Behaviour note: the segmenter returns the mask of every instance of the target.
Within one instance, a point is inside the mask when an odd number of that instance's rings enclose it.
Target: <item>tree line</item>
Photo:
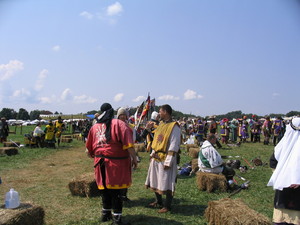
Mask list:
[[[0,112],[0,117],[4,117],[7,119],[27,120],[31,120],[40,119],[40,115],[51,115],[53,114],[58,115],[63,113],[58,113],[57,111],[53,113],[51,111],[47,110],[34,110],[29,112],[25,109],[21,107],[17,113],[14,109],[8,108],[3,108]],[[228,112],[227,114],[217,115],[216,116],[216,120],[220,120],[224,118],[228,118],[229,120],[240,118],[244,117],[242,116],[247,116],[247,118],[251,118],[253,114],[249,113],[245,114],[241,110],[237,110],[237,111]],[[278,114],[272,113],[268,115],[272,118],[277,117],[289,117],[296,116],[300,115],[300,111],[291,111],[286,114]],[[186,114],[179,111],[173,110],[173,117],[177,119],[184,117],[188,118],[189,117],[196,117],[196,115],[190,114]],[[130,115],[134,115],[137,109],[138,108],[131,108],[130,107],[129,112]],[[89,111],[85,114],[94,114],[100,111],[94,110],[90,111]],[[158,112],[160,106],[155,106],[154,110]],[[257,115],[260,119],[261,118],[265,116]],[[204,116],[204,118],[208,118],[208,116]]]

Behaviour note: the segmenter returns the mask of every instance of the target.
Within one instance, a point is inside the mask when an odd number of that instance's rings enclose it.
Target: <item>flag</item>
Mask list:
[[[146,101],[145,100],[145,105],[141,115],[140,120],[143,120],[147,114],[149,110],[150,106],[150,97],[148,94],[148,97]]]
[[[138,106],[136,111],[134,115],[135,125],[137,125],[138,121],[139,118],[143,110],[144,105],[144,101],[143,101],[140,106]]]

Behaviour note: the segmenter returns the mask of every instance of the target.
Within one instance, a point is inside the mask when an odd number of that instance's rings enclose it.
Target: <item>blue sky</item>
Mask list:
[[[110,102],[115,109],[122,106],[136,107],[147,97],[148,91],[158,105],[169,104],[176,110],[203,116],[241,110],[245,113],[255,113],[262,116],[271,113],[286,113],[292,110],[299,111],[300,57],[300,1],[292,0],[167,0],[130,0],[125,1],[97,0],[84,1],[80,0],[0,0],[0,108],[12,108],[18,111],[20,107],[30,111],[35,109],[61,112],[67,114],[84,113],[91,110],[98,110],[102,102]]]

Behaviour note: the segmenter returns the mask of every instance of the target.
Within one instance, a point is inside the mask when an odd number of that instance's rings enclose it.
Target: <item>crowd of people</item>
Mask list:
[[[286,126],[287,121],[285,121],[280,117],[271,120],[269,116],[260,119],[255,115],[250,118],[245,117],[238,119],[233,119],[230,121],[226,118],[221,119],[220,121],[216,121],[215,116],[211,116],[206,119],[202,118],[189,119],[183,118],[179,120],[182,136],[185,143],[191,136],[195,138],[199,144],[203,142],[206,138],[208,134],[212,133],[217,136],[217,141],[216,143],[217,147],[221,148],[222,144],[235,143],[239,144],[245,142],[261,142],[261,136],[265,137],[264,138],[263,144],[267,145],[272,144],[275,146],[280,141],[284,134]],[[221,142],[220,144],[219,139]]]

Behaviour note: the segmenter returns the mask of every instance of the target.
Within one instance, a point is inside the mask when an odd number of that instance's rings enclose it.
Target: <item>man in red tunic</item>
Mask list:
[[[114,111],[112,107],[109,103],[104,103],[101,107],[102,114],[98,117],[98,122],[92,126],[89,132],[86,143],[87,153],[90,157],[94,158],[95,176],[96,182],[101,192],[103,209],[102,207],[102,215],[101,222],[109,221],[112,217],[114,224],[126,224],[121,221],[123,204],[122,200],[120,197],[123,190],[131,186],[132,181],[131,178],[132,165],[136,169],[137,164],[135,151],[133,147],[133,139],[132,130],[122,121],[117,119],[113,119],[114,115]]]

